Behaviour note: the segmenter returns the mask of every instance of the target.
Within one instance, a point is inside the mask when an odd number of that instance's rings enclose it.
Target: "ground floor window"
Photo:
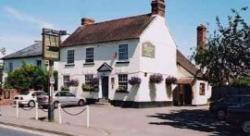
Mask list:
[[[128,75],[126,74],[120,74],[119,73],[118,78],[119,89],[123,90],[127,90],[128,88]]]
[[[205,83],[200,83],[200,91],[199,89],[200,95],[204,96],[205,94]]]
[[[65,87],[68,87],[70,80],[70,76],[68,75],[64,75],[63,78],[63,82]]]
[[[93,74],[88,74],[86,75],[85,76],[85,84],[89,84],[87,85],[91,84],[92,81],[94,77]]]

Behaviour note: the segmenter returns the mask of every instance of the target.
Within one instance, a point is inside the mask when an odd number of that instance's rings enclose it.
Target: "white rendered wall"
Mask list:
[[[142,72],[141,76],[142,80],[142,83],[138,93],[138,101],[142,102],[159,101],[172,101],[172,96],[168,96],[167,89],[165,84],[165,80],[168,76],[172,76],[176,77],[177,72],[176,61],[176,46],[172,38],[166,25],[165,18],[159,17],[161,16],[156,16],[156,17],[149,26],[143,33],[141,36],[139,45],[141,49],[140,54],[141,52],[140,59],[140,71]],[[142,56],[142,44],[145,42],[151,42],[155,47],[155,58],[151,58],[145,57]],[[154,74],[159,73],[163,75],[164,80],[159,84],[149,84],[149,79],[150,75]],[[144,73],[147,73],[147,77],[144,76]]]
[[[208,104],[209,100],[209,99],[211,96],[211,91],[212,87],[209,85],[207,81],[197,80],[193,86],[192,88],[193,90],[193,97],[192,104],[195,105],[203,105]],[[200,92],[200,83],[205,83],[205,95],[201,95],[199,94]]]
[[[106,73],[109,78],[109,97],[111,100],[115,98],[114,95],[115,90],[118,88],[118,78],[117,74],[129,74],[129,76],[134,73],[138,73],[139,71],[139,55],[138,40],[134,39],[136,40],[129,40],[121,41],[106,43],[94,44],[90,45],[78,46],[70,47],[61,49],[61,59],[59,65],[58,63],[59,79],[59,87],[63,86],[63,76],[66,75],[70,75],[70,78],[79,80],[78,92],[77,93],[78,95],[82,95],[82,91],[81,86],[85,81],[85,75],[88,74],[92,74],[100,78],[104,73],[98,73],[97,70],[103,63],[106,63],[113,67],[113,69],[112,73]],[[127,64],[115,64],[118,60],[118,55],[119,45],[122,44],[128,44],[128,51],[129,63]],[[86,48],[90,48],[88,47],[93,47],[94,49],[94,65],[84,65],[85,61],[86,53]],[[69,50],[74,50],[75,52],[75,66],[71,67],[65,67],[67,60],[67,51]],[[101,79],[99,82],[99,94],[97,95],[94,93],[84,92],[84,96],[88,97],[92,97],[96,98],[98,96],[100,99],[102,96],[101,83]],[[112,89],[111,82],[111,78],[115,78],[115,84],[113,88]],[[113,57],[116,52],[117,56],[114,60]]]

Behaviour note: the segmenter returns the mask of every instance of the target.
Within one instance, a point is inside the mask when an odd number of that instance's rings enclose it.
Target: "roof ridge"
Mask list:
[[[96,25],[104,23],[109,23],[110,22],[122,20],[126,19],[130,19],[138,17],[147,16],[149,16],[150,15],[151,17],[151,13],[147,13],[147,14],[136,15],[132,16],[124,17],[121,18],[108,20],[99,22],[89,25],[89,26]]]

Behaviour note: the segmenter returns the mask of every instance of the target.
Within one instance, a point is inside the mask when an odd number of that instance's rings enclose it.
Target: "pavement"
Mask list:
[[[114,107],[109,105],[90,105],[90,128],[86,128],[86,111],[77,116],[71,116],[62,111],[62,125],[58,124],[58,110],[55,111],[55,122],[51,123],[46,120],[38,121],[34,119],[35,110],[28,111],[20,110],[20,115],[18,120],[15,116],[15,108],[9,106],[1,107],[2,115],[0,118],[0,124],[2,124],[29,129],[67,136],[154,136],[152,135],[161,136],[179,136],[185,134],[185,136],[232,136],[238,136],[238,133],[231,133],[227,125],[212,118],[208,110],[208,106],[202,106],[196,107],[192,106],[186,107],[174,107],[152,108],[141,109],[125,108]],[[66,108],[67,112],[76,113],[82,111],[83,107],[76,107],[72,108]],[[39,117],[42,118],[47,116],[46,112],[39,110]]]

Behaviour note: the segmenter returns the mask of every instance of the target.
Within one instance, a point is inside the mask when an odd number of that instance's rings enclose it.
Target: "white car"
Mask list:
[[[30,107],[34,107],[35,106],[35,102],[37,102],[37,96],[42,95],[47,95],[47,93],[43,91],[27,91],[23,92],[19,95],[15,96],[13,101],[15,105],[16,104],[18,100],[19,105],[26,105]]]
[[[67,106],[76,105],[81,106],[85,105],[86,101],[87,100],[83,97],[78,97],[72,93],[65,91],[58,91],[54,93],[53,98],[53,102],[52,102],[54,106],[54,107],[58,107],[58,103],[61,103],[62,106]],[[40,105],[44,107],[49,105],[49,100],[48,95],[41,95],[38,97],[38,101],[39,105]]]

